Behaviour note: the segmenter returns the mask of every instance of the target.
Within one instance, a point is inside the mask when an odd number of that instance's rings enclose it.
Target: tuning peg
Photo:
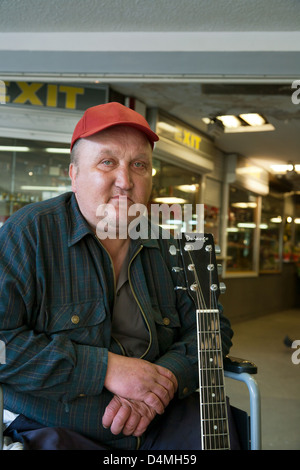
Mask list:
[[[217,254],[221,254],[221,249],[219,245],[215,245],[215,253]]]
[[[226,292],[226,286],[224,282],[221,282],[219,285],[220,293],[223,294]]]
[[[185,244],[184,249],[186,251],[193,251],[194,249],[194,245],[192,244]]]
[[[218,285],[216,284],[211,284],[210,288],[212,291],[216,291],[218,289]]]
[[[199,289],[199,286],[196,282],[194,283],[191,285],[190,284],[190,289],[193,291],[195,291]]]
[[[217,264],[217,269],[218,275],[221,275],[223,271],[223,267],[222,264]]]
[[[169,248],[169,253],[172,255],[176,255],[178,250],[175,245],[171,245]]]
[[[178,272],[183,271],[183,268],[179,267],[172,267],[172,271],[174,272]]]
[[[182,286],[176,286],[175,285],[174,290],[187,290],[187,288]]]

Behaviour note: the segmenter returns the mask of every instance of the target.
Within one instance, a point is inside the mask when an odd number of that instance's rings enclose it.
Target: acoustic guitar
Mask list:
[[[218,302],[219,293],[224,289],[223,283],[219,283],[218,267],[216,261],[216,251],[212,234],[182,233],[182,237],[178,239],[180,253],[182,260],[182,267],[175,268],[175,270],[183,269],[186,282],[186,286],[177,286],[176,289],[185,289],[194,300],[196,308],[198,355],[201,439],[202,450],[229,450],[230,446],[226,400],[220,326]],[[175,255],[176,248],[172,245],[170,252]]]

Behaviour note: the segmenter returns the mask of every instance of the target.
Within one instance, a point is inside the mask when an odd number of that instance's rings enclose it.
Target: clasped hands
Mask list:
[[[124,435],[132,435],[137,437],[143,434],[152,420],[158,414],[162,414],[165,408],[173,398],[178,386],[176,377],[171,371],[163,367],[141,359],[127,357],[114,354],[109,352],[107,370],[104,386],[115,395],[106,408],[102,419],[102,423],[105,428],[109,428],[113,434],[118,434],[122,431]]]

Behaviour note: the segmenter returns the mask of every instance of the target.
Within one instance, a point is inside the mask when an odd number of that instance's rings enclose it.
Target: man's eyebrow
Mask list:
[[[95,161],[102,157],[111,157],[115,156],[115,154],[112,150],[108,149],[100,149],[98,153],[95,155],[94,159]]]

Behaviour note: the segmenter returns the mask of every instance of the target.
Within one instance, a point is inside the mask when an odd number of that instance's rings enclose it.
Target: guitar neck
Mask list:
[[[213,238],[211,234],[190,234],[187,238],[183,233],[183,238],[179,243],[182,258],[188,293],[193,299],[196,305],[199,376],[200,414],[201,434],[202,450],[230,449],[225,388],[224,381],[223,361],[220,326],[218,305],[219,285]],[[193,240],[202,240],[201,244],[193,244]]]

